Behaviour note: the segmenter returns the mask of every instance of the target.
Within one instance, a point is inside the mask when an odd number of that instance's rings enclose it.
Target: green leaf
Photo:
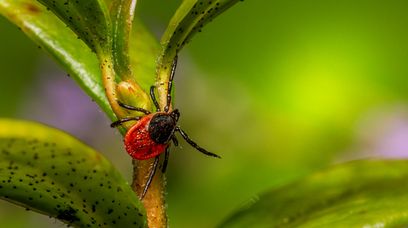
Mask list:
[[[113,27],[113,54],[116,72],[120,78],[127,78],[132,75],[130,67],[129,58],[129,49],[130,31],[131,31],[135,8],[136,4],[136,0],[118,0],[114,1],[111,7],[111,11]]]
[[[158,85],[164,84],[166,88],[162,89],[158,88],[160,99],[164,103],[167,89],[166,83],[169,79],[172,63],[178,52],[183,48],[185,44],[189,42],[193,36],[203,28],[207,23],[211,21],[217,16],[241,0],[216,0],[212,1],[202,0],[184,0],[172,18],[161,40],[162,47],[162,51],[158,66]]]
[[[160,51],[160,46],[158,41],[145,27],[138,18],[135,18],[129,44],[131,48],[129,50],[129,58],[132,76],[117,84],[117,97],[123,102],[130,105],[143,108],[151,111],[153,106],[147,92],[149,91],[150,87],[155,84],[156,74],[156,63],[157,57]],[[129,115],[134,116],[143,115],[140,112],[133,112]]]
[[[80,86],[104,111],[111,119],[114,119],[114,115],[106,98],[101,79],[101,72],[99,66],[99,62],[96,56],[70,29],[51,12],[46,10],[44,6],[32,0],[0,0],[0,13],[17,26],[33,40],[48,52],[62,65]]]
[[[185,44],[190,41],[193,35],[200,31],[207,23],[211,21],[217,16],[239,1],[240,0],[217,0],[213,1],[199,0],[184,0],[171,20],[162,38],[161,42],[164,47],[164,51],[163,55],[168,55],[168,53],[180,51]]]
[[[130,44],[131,47],[129,51],[131,65],[134,78],[137,82],[145,91],[149,91],[150,87],[155,83],[156,77],[156,66],[157,58],[160,52],[160,46],[159,42],[149,30],[145,26],[140,20],[137,16],[134,20]]]
[[[339,165],[320,172],[294,183],[271,191],[259,197],[256,202],[241,209],[224,222],[220,227],[406,227],[408,223],[408,161],[403,160],[383,161],[366,161],[362,160]]]
[[[64,0],[38,0],[57,15],[67,25],[95,52],[108,52],[111,48],[111,27],[109,14],[104,1],[100,0],[89,0],[83,1],[78,0],[74,1]]]
[[[47,10],[43,5],[33,0],[0,0],[0,13],[17,26],[33,40],[48,52],[65,68],[72,77],[80,86],[102,109],[112,120],[116,118],[112,110],[106,97],[101,77],[100,65],[97,57],[86,44],[77,38],[76,34],[51,12]],[[155,63],[159,50],[159,46],[158,42],[144,26],[139,20],[135,19],[131,35],[130,50],[130,60],[136,81],[147,91],[150,85],[154,84],[155,70]]]
[[[142,227],[146,226],[144,210],[136,195],[131,189],[128,184],[110,162],[100,154],[71,136],[58,130],[36,123],[4,119],[0,119],[0,197],[3,199],[62,220],[67,223],[77,227],[95,227],[99,226],[108,227],[128,227],[135,226]]]
[[[145,27],[137,17],[135,19],[134,12],[136,0],[120,0],[114,2],[110,7],[113,20],[113,53],[115,69],[118,77],[120,80],[117,87],[117,98],[126,103],[136,107],[141,107],[150,110],[152,106],[147,91],[149,91],[150,86],[154,84],[156,76],[156,60],[160,50],[160,46],[158,41]],[[134,115],[140,115],[140,112],[135,112]]]

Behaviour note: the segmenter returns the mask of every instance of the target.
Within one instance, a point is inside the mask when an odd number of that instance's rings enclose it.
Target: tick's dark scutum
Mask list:
[[[155,143],[162,144],[167,143],[170,139],[173,134],[175,128],[177,123],[176,122],[168,113],[156,113],[152,118],[149,124],[148,129],[151,138]]]

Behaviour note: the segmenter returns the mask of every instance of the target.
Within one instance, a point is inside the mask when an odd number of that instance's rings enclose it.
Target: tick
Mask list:
[[[127,117],[116,121],[111,124],[111,127],[116,127],[127,121],[138,121],[127,132],[124,138],[125,149],[132,158],[139,160],[146,160],[151,158],[155,158],[147,180],[140,198],[142,199],[145,195],[154,177],[159,162],[159,158],[162,153],[165,153],[162,169],[163,174],[166,170],[169,156],[169,148],[172,141],[175,146],[178,146],[178,141],[174,133],[178,132],[184,139],[184,140],[197,150],[202,153],[208,156],[219,158],[221,157],[204,149],[195,143],[177,124],[181,113],[176,109],[170,111],[172,85],[177,63],[177,56],[173,63],[170,78],[168,82],[167,101],[163,111],[162,112],[155,96],[155,86],[150,86],[150,96],[156,108],[156,112],[152,113],[145,109],[124,104],[118,101],[118,104],[122,107],[129,110],[141,112],[144,116]]]

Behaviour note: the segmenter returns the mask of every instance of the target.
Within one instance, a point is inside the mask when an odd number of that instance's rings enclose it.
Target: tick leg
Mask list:
[[[193,141],[189,138],[189,137],[181,128],[177,127],[176,129],[189,144],[200,152],[208,156],[216,157],[217,158],[222,158],[219,155],[212,153],[199,146]]]
[[[173,61],[172,65],[171,74],[168,82],[167,99],[166,105],[164,109],[165,112],[168,112],[171,102],[171,94],[173,81],[176,70],[177,63],[178,59],[178,56],[176,55]]]
[[[123,108],[134,111],[138,111],[143,113],[147,115],[151,113],[151,112],[142,108],[130,106],[131,105],[123,104],[122,102],[118,101],[117,102],[119,105],[120,106]]]
[[[126,118],[120,119],[112,123],[111,123],[110,127],[112,127],[113,128],[118,126],[125,122],[126,122],[134,120],[140,120],[141,117],[128,117]]]
[[[156,111],[159,112],[160,112],[160,107],[155,96],[155,92],[154,91],[155,87],[154,85],[150,87],[150,95],[153,102],[156,108]]]
[[[167,146],[166,149],[165,153],[165,157],[163,163],[162,169],[162,173],[166,173],[165,172],[167,168],[169,156],[170,152],[169,154],[170,150],[168,149],[171,147]]]
[[[152,181],[156,171],[159,160],[159,156],[160,155],[156,156],[151,170],[150,169],[150,173],[147,181],[144,188],[141,196],[140,199],[143,199],[146,194],[149,187]]]
[[[177,138],[173,135],[171,139],[173,142],[175,146],[178,146],[178,142]]]

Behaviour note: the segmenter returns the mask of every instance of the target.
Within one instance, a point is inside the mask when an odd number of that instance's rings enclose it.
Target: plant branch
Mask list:
[[[164,195],[165,191],[164,176],[161,172],[157,172],[151,184],[147,193],[143,199],[142,202],[145,208],[149,227],[167,227],[167,218]],[[112,109],[119,118],[125,117],[127,114],[118,104],[116,100],[118,96],[117,89],[118,87],[121,95],[121,96],[131,98],[137,98],[141,91],[140,87],[134,88],[137,84],[121,82],[118,86],[115,81],[115,73],[112,67],[112,59],[106,58],[101,65],[103,80],[107,97],[111,105]],[[140,196],[146,182],[148,174],[150,172],[153,159],[141,161],[133,160],[133,179],[132,188],[138,196]],[[126,130],[132,126],[128,124],[121,130],[122,134],[125,134]],[[127,87],[123,86],[125,83]]]
[[[137,82],[138,81],[129,63],[129,45],[134,13],[135,0],[121,0],[113,4],[113,34],[113,61],[115,65],[115,70],[120,81],[117,85],[114,78],[107,75],[103,76],[108,99],[111,104],[114,111],[119,118],[123,118],[127,115],[130,116],[139,115],[142,113],[131,113],[119,107],[115,99],[119,99],[127,104],[143,108],[147,110],[151,110],[151,102],[148,95],[146,94]],[[146,210],[148,227],[167,227],[167,218],[164,193],[165,191],[164,177],[162,173],[157,172],[142,202]],[[141,161],[137,160],[132,160],[133,168],[133,179],[132,188],[138,196],[141,196],[154,159]],[[127,131],[134,123],[123,124]],[[140,37],[134,37],[137,39]]]
[[[158,171],[155,175],[151,184],[142,202],[147,212],[148,226],[156,228],[163,228],[167,227],[167,217],[165,199],[165,177],[163,173]],[[132,189],[140,196],[142,193],[154,159],[141,161],[133,160],[133,168],[134,174],[133,178]]]

